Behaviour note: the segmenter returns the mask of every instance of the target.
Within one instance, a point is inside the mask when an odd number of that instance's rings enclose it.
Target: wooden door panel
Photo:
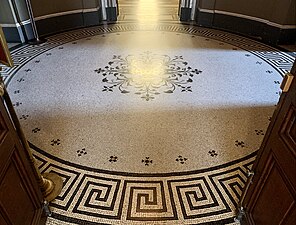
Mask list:
[[[41,216],[43,199],[33,168],[29,160],[28,151],[27,153],[20,141],[6,109],[2,98],[0,96],[0,225],[39,225],[39,221]]]
[[[7,161],[12,153],[12,150],[13,146],[11,146],[12,140],[11,141],[11,136],[9,136],[9,131],[7,126],[4,121],[4,119],[1,113],[0,114],[0,144],[1,148],[0,155],[0,178],[1,176],[2,167],[4,167]]]
[[[290,87],[288,91],[282,94],[279,102],[263,141],[257,156],[253,169],[255,174],[243,200],[242,205],[246,212],[246,223],[253,225],[277,225],[296,224],[296,136],[296,61],[295,61],[291,72],[294,76],[289,76]]]
[[[0,142],[1,144],[8,132],[8,128],[4,122],[4,119],[0,113]]]
[[[31,221],[33,221],[34,213],[34,206],[31,201],[27,186],[23,181],[16,162],[14,160],[10,160],[10,162],[0,185],[1,192],[0,193],[0,203],[1,207],[9,220],[11,224],[16,225],[31,224]]]
[[[296,206],[295,204],[292,210],[291,209],[291,213],[290,217],[287,218],[285,222],[284,220],[282,224],[291,225],[295,225],[296,223]]]
[[[4,219],[4,218],[0,212],[0,224],[3,225],[9,225]]]
[[[295,201],[293,197],[293,187],[287,185],[286,178],[277,161],[272,153],[267,161],[266,169],[262,175],[265,179],[257,185],[261,187],[257,194],[253,204],[249,211],[252,224],[261,225],[279,225],[291,211],[295,205]],[[265,201],[268,200],[268,202]]]
[[[292,104],[289,110],[288,109],[287,117],[283,124],[279,135],[281,138],[285,143],[288,149],[289,149],[295,158],[296,154],[296,107],[293,105]]]

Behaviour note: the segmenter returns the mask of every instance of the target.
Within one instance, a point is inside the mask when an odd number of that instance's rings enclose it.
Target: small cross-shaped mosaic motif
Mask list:
[[[236,139],[235,144],[237,147],[243,147],[241,148],[245,147],[245,143],[243,141],[239,141],[237,140]]]
[[[17,102],[12,105],[15,107],[17,107],[23,104],[21,102]]]
[[[36,133],[40,131],[40,128],[35,128],[31,130],[33,131],[31,132]]]
[[[142,163],[145,163],[145,166],[150,166],[148,165],[153,163],[153,160],[150,160],[150,157],[146,157],[146,158],[142,160]]]
[[[208,152],[210,155],[210,156],[215,157],[219,154],[215,152],[217,151],[213,150]]]
[[[117,162],[118,158],[117,156],[110,156],[109,162],[114,163],[112,162]]]
[[[264,134],[263,130],[255,130],[257,136],[258,135],[264,135]]]
[[[147,94],[141,97],[141,98],[146,100],[147,101],[155,99],[156,98]]]
[[[22,82],[26,80],[23,78],[21,78],[16,80],[19,82]]]
[[[275,84],[280,84],[280,81],[274,81]]]
[[[60,144],[60,139],[55,139],[57,140],[53,139],[51,142],[52,147],[53,146],[56,145],[60,145],[61,143]]]
[[[274,72],[270,70],[269,70],[268,70],[265,72],[270,74]]]
[[[187,86],[189,87],[182,87],[181,92],[192,92],[191,86]]]
[[[176,158],[176,161],[181,163],[182,164],[186,163],[184,162],[188,160],[187,158],[183,157],[180,155]]]
[[[113,92],[113,91],[112,87],[110,87],[104,86],[103,90],[101,91],[108,92]]]
[[[28,120],[26,119],[30,116],[28,115],[23,115],[19,118],[22,120]]]
[[[85,148],[80,149],[82,150],[77,150],[77,154],[79,157],[83,155],[86,155],[87,153],[85,149]]]

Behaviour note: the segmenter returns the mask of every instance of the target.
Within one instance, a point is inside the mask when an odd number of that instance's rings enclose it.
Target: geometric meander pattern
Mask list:
[[[62,192],[51,204],[53,212],[53,218],[60,221],[56,224],[62,224],[62,221],[71,223],[92,225],[103,224],[147,224],[151,223],[156,224],[227,224],[232,222],[235,215],[235,209],[247,178],[247,170],[251,169],[256,153],[227,164],[202,170],[165,174],[140,174],[106,171],[74,164],[55,157],[30,144],[36,159],[36,163],[42,172],[53,172],[61,176],[64,182]],[[4,67],[2,73],[5,83],[8,84],[13,74],[23,69],[24,65],[39,55],[66,43],[93,36],[108,33],[114,33],[138,30],[152,30],[195,35],[228,43],[238,48],[243,49],[260,58],[271,66],[283,76],[290,69],[295,57],[278,51],[270,46],[236,35],[214,30],[175,24],[144,25],[126,24],[115,24],[109,27],[97,26],[68,32],[64,34],[59,34],[49,37],[46,43],[38,45],[25,45],[13,51],[12,56],[15,66],[12,68]],[[18,82],[23,82],[28,77],[24,76]],[[25,121],[29,115],[23,115]],[[39,132],[37,128],[31,131]],[[214,157],[214,152],[209,152]]]
[[[44,156],[44,152],[31,144],[32,149],[41,172],[52,172],[57,174],[63,178],[64,184],[62,192],[51,204],[53,212],[53,218],[67,222],[94,224],[117,224],[126,221],[130,224],[142,221],[142,224],[150,224],[153,220],[153,224],[173,224],[182,221],[183,224],[203,224],[208,221],[211,224],[226,224],[234,221],[236,207],[240,196],[247,179],[247,172],[251,167],[255,158],[255,153],[237,161],[213,168],[187,172],[164,174],[139,174],[104,171],[98,169],[86,168],[80,165],[76,165],[62,160]]]

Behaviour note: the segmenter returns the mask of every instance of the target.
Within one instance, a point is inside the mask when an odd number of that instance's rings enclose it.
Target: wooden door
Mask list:
[[[246,213],[246,223],[254,225],[296,225],[296,135],[296,62],[295,60],[291,73],[294,77],[288,91],[282,93],[280,100],[260,149],[255,163],[253,168],[254,174],[253,180],[246,193],[245,199],[243,200],[242,205]]]
[[[2,97],[0,95],[0,225],[39,225],[39,222],[42,211],[43,198],[33,170],[32,166],[29,162],[29,158],[21,143],[13,126],[8,113],[5,107]]]

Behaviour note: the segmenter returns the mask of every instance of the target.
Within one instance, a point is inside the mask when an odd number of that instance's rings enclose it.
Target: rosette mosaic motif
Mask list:
[[[188,66],[188,62],[183,59],[183,56],[177,56],[171,57],[167,55],[159,55],[148,52],[144,52],[143,54],[137,55],[129,55],[124,57],[120,55],[114,55],[112,60],[103,68],[96,69],[95,72],[103,76],[102,80],[105,84],[102,90],[104,92],[113,92],[117,87],[122,94],[133,93],[140,96],[143,99],[147,101],[153,100],[158,95],[162,93],[173,93],[176,89],[180,89],[181,92],[192,92],[192,86],[189,84],[195,80],[193,79],[203,71]]]

